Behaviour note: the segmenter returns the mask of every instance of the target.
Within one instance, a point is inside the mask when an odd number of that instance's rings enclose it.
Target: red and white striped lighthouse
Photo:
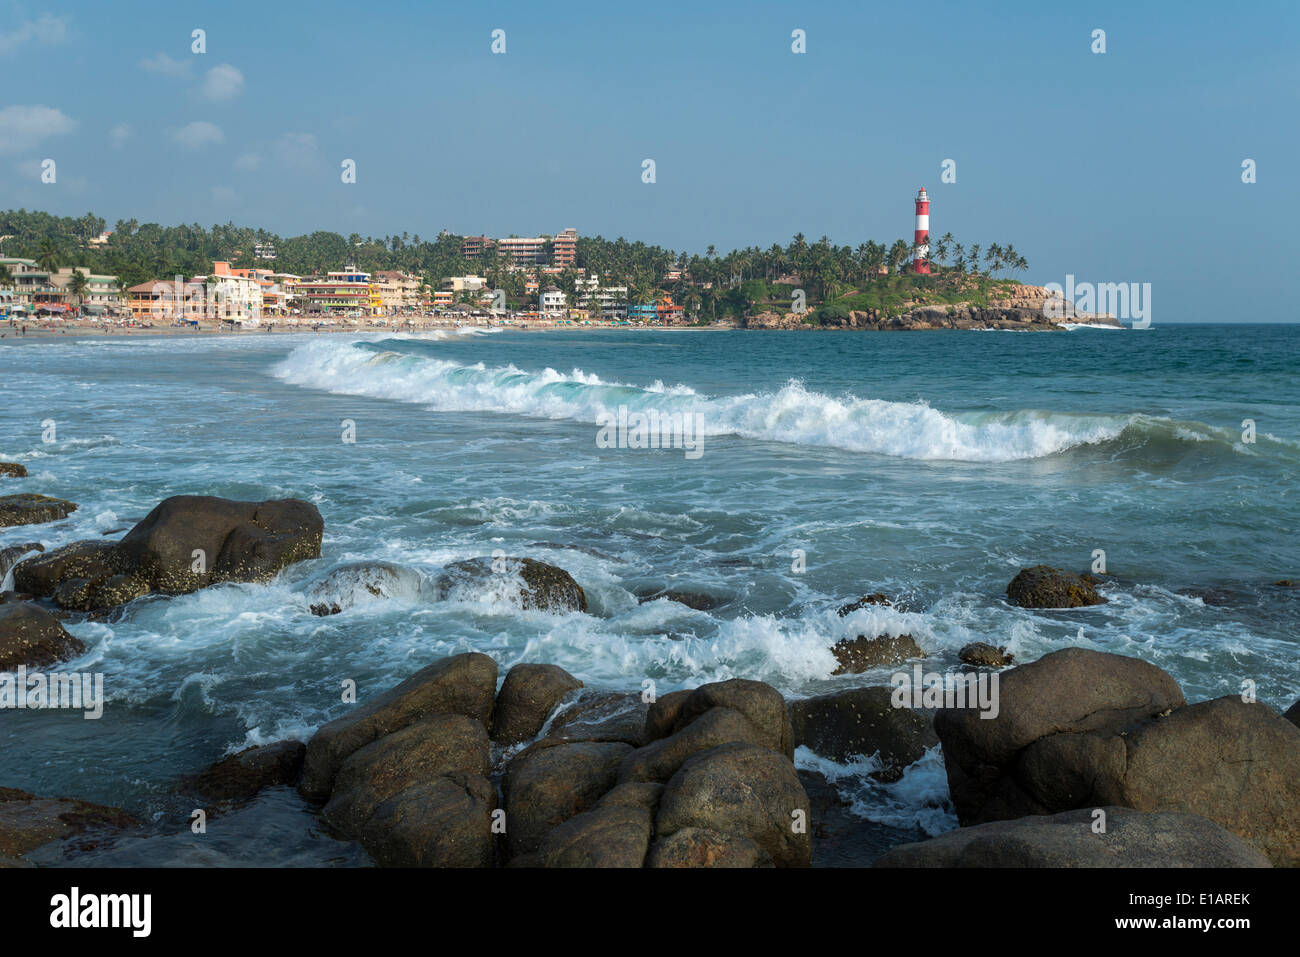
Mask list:
[[[915,225],[914,244],[915,248],[913,266],[915,274],[930,274],[930,267],[928,262],[929,212],[929,198],[923,186],[915,198]]]

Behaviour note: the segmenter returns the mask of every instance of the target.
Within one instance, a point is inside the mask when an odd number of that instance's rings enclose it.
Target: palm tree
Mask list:
[[[79,269],[74,269],[67,287],[70,294],[76,297],[79,310],[84,303],[84,296],[89,287],[89,282],[84,273]]]
[[[37,248],[36,262],[43,271],[53,273],[58,269],[60,257],[58,247],[51,237],[47,236],[42,238]]]
[[[6,288],[13,286],[13,278],[12,273],[7,265],[0,263],[0,288]]]
[[[980,251],[981,247],[980,244],[973,244],[969,249],[970,256],[971,272],[974,276],[979,273]]]

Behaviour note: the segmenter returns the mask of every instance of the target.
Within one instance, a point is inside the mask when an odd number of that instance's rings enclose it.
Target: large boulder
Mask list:
[[[536,737],[554,708],[570,692],[583,687],[583,683],[560,667],[550,664],[521,663],[514,666],[508,672],[496,699],[492,722],[492,739],[503,744],[513,744]]]
[[[899,868],[1066,867],[1070,868],[1269,867],[1268,858],[1211,820],[1196,815],[1170,812],[1142,812],[1117,805],[1094,809],[1081,809],[959,828],[929,840],[897,846],[876,861],[874,867]],[[1094,831],[1096,809],[1105,812],[1105,832]]]
[[[481,722],[464,715],[447,713],[429,716],[375,740],[354,752],[343,762],[335,778],[332,794],[321,815],[328,823],[345,836],[357,838],[380,804],[410,787],[459,772],[486,778],[490,772],[490,742]]]
[[[99,834],[105,835],[138,827],[141,822],[120,809],[67,798],[43,798],[19,789],[0,787],[0,858],[19,858],[42,845],[75,837],[82,842],[92,840]]]
[[[983,642],[972,642],[962,647],[958,653],[958,657],[961,662],[978,667],[1007,667],[1014,661],[1014,655],[1006,652],[1005,646],[996,646]]]
[[[645,807],[615,804],[596,808],[575,815],[551,830],[542,841],[539,853],[543,866],[551,868],[638,868],[643,865],[649,845],[652,827],[652,811]]]
[[[447,598],[479,595],[487,587],[500,590],[499,595],[517,604],[524,610],[538,610],[555,612],[586,611],[588,607],[585,592],[572,576],[561,568],[531,558],[478,558],[454,562],[446,566],[438,581],[439,590]]]
[[[10,569],[14,567],[20,560],[34,552],[44,552],[44,546],[38,542],[30,542],[0,548],[0,584],[5,580]]]
[[[893,707],[891,688],[865,687],[790,702],[790,710],[795,746],[806,746],[823,757],[842,763],[857,755],[868,757],[875,755],[881,766],[873,776],[886,781],[898,780],[907,766],[920,759],[927,749],[939,744],[929,716],[910,709]]]
[[[83,642],[65,630],[59,620],[40,607],[27,602],[0,603],[0,672],[12,671],[21,666],[40,668],[81,655],[86,650]]]
[[[378,865],[393,867],[490,868],[494,862],[495,839],[492,832],[492,816],[497,806],[495,789],[487,777],[465,772],[452,772],[405,788],[378,805],[362,828],[360,842]]]
[[[561,742],[541,741],[512,758],[502,785],[507,818],[506,847],[510,858],[538,851],[546,835],[561,823],[593,806],[617,781],[619,766],[631,746],[616,742]]]
[[[284,740],[267,745],[250,747],[224,758],[182,784],[182,790],[212,801],[223,802],[247,801],[266,787],[297,785],[307,747],[302,742],[294,740]]]
[[[1101,604],[1108,601],[1098,593],[1092,581],[1082,576],[1044,565],[1037,565],[1020,571],[1007,587],[1006,593],[1013,604],[1029,608],[1072,608]]]
[[[622,762],[619,774],[619,782],[668,781],[689,757],[731,742],[743,742],[770,748],[769,738],[757,729],[747,717],[735,709],[715,706],[668,737],[660,739],[629,753]]]
[[[1300,699],[1296,703],[1292,704],[1290,708],[1284,713],[1284,717],[1293,724],[1300,728]]]
[[[549,739],[623,742],[638,748],[643,742],[649,706],[638,692],[584,692],[573,703],[562,705],[551,720],[544,736]]]
[[[20,463],[0,462],[0,477],[8,477],[17,478],[26,477],[28,473],[26,467]]]
[[[1133,659],[1070,648],[1001,675],[1000,714],[988,721],[969,711],[939,711],[935,725],[944,748],[951,796],[962,823],[977,823],[1114,804],[1145,811],[1173,811],[1200,815],[1221,825],[1282,865],[1300,865],[1300,821],[1294,811],[1300,804],[1300,730],[1267,706],[1230,696],[1186,707],[1173,679],[1156,667]]]
[[[164,500],[118,542],[78,542],[20,563],[14,570],[16,589],[43,597],[49,596],[62,607],[84,610],[110,607],[151,592],[182,594],[223,582],[265,582],[294,562],[319,557],[324,524],[314,504],[294,499],[259,502],[242,502],[207,496],[177,496]]]
[[[656,845],[686,828],[698,828],[747,839],[759,848],[778,867],[811,865],[810,804],[791,761],[783,753],[754,744],[730,743],[696,755],[687,760],[665,786],[655,821]]]
[[[679,731],[714,708],[729,708],[741,713],[760,734],[762,744],[793,758],[792,732],[789,716],[783,696],[772,686],[760,681],[736,678],[724,681],[704,684],[689,693],[677,714],[673,731]]]
[[[764,868],[773,866],[771,856],[749,838],[736,834],[719,832],[706,828],[686,827],[656,841],[646,861],[646,866],[653,868]]]
[[[467,716],[486,726],[490,723],[497,676],[497,663],[489,656],[478,653],[468,653],[442,659],[424,668],[389,691],[356,706],[347,714],[319,728],[308,743],[300,791],[308,799],[322,801],[329,797],[339,768],[352,753],[373,741],[431,715],[458,714]]]
[[[58,520],[66,517],[78,508],[76,504],[60,499],[33,493],[23,493],[14,495],[0,496],[0,528],[32,524],[39,524]]]

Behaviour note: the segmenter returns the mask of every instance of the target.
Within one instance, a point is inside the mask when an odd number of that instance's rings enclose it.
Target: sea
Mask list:
[[[227,584],[176,597],[147,596],[105,617],[68,620],[87,652],[56,670],[104,675],[103,718],[53,711],[0,712],[0,785],[120,806],[147,822],[142,832],[76,856],[77,865],[366,866],[360,846],[330,836],[314,811],[286,787],[210,819],[200,835],[178,782],[241,748],[310,734],[347,710],[340,688],[355,681],[359,697],[378,694],[437,658],[474,649],[494,657],[503,675],[516,662],[556,663],[596,690],[666,692],[739,676],[769,682],[790,699],[889,681],[897,666],[838,676],[831,646],[854,635],[912,635],[932,672],[958,671],[957,650],[973,640],[1004,646],[1021,663],[1069,646],[1139,657],[1170,672],[1191,702],[1247,691],[1281,711],[1300,697],[1300,589],[1277,583],[1300,579],[1300,325],[1154,324],[1146,330],[1079,327],[1059,332],[805,332],[672,329],[532,331],[478,327],[421,332],[66,337],[0,340],[0,460],[25,462],[31,476],[2,487],[72,499],[79,509],[61,522],[0,530],[0,545],[118,538],[168,495],[202,494],[249,500],[295,497],[315,503],[326,521],[322,558],[294,565],[269,584]],[[340,615],[311,615],[307,590],[332,568],[364,561],[398,563],[431,580],[451,561],[502,554],[545,561],[570,571],[589,598],[586,613],[525,610],[498,588],[438,600],[420,587],[384,600],[362,592]],[[827,776],[863,828],[896,844],[956,827],[938,747],[891,784],[875,780],[871,754],[837,765],[801,747],[795,763]],[[1073,571],[1104,570],[1105,605],[1038,612],[1009,605],[1004,589],[1020,568],[1043,563]],[[876,591],[893,599],[840,617],[840,606]],[[666,590],[697,596],[689,603],[649,597]]]

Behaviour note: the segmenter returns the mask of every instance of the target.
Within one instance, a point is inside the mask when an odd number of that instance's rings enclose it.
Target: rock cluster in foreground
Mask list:
[[[306,798],[324,802],[323,817],[340,835],[360,841],[380,865],[485,867],[808,866],[811,860],[809,802],[792,763],[793,733],[783,697],[767,684],[737,679],[666,695],[647,708],[622,695],[592,695],[553,711],[577,692],[581,683],[555,666],[521,665],[512,670],[496,695],[497,666],[489,656],[470,652],[433,663],[393,689],[319,729],[308,744],[300,790]]]

